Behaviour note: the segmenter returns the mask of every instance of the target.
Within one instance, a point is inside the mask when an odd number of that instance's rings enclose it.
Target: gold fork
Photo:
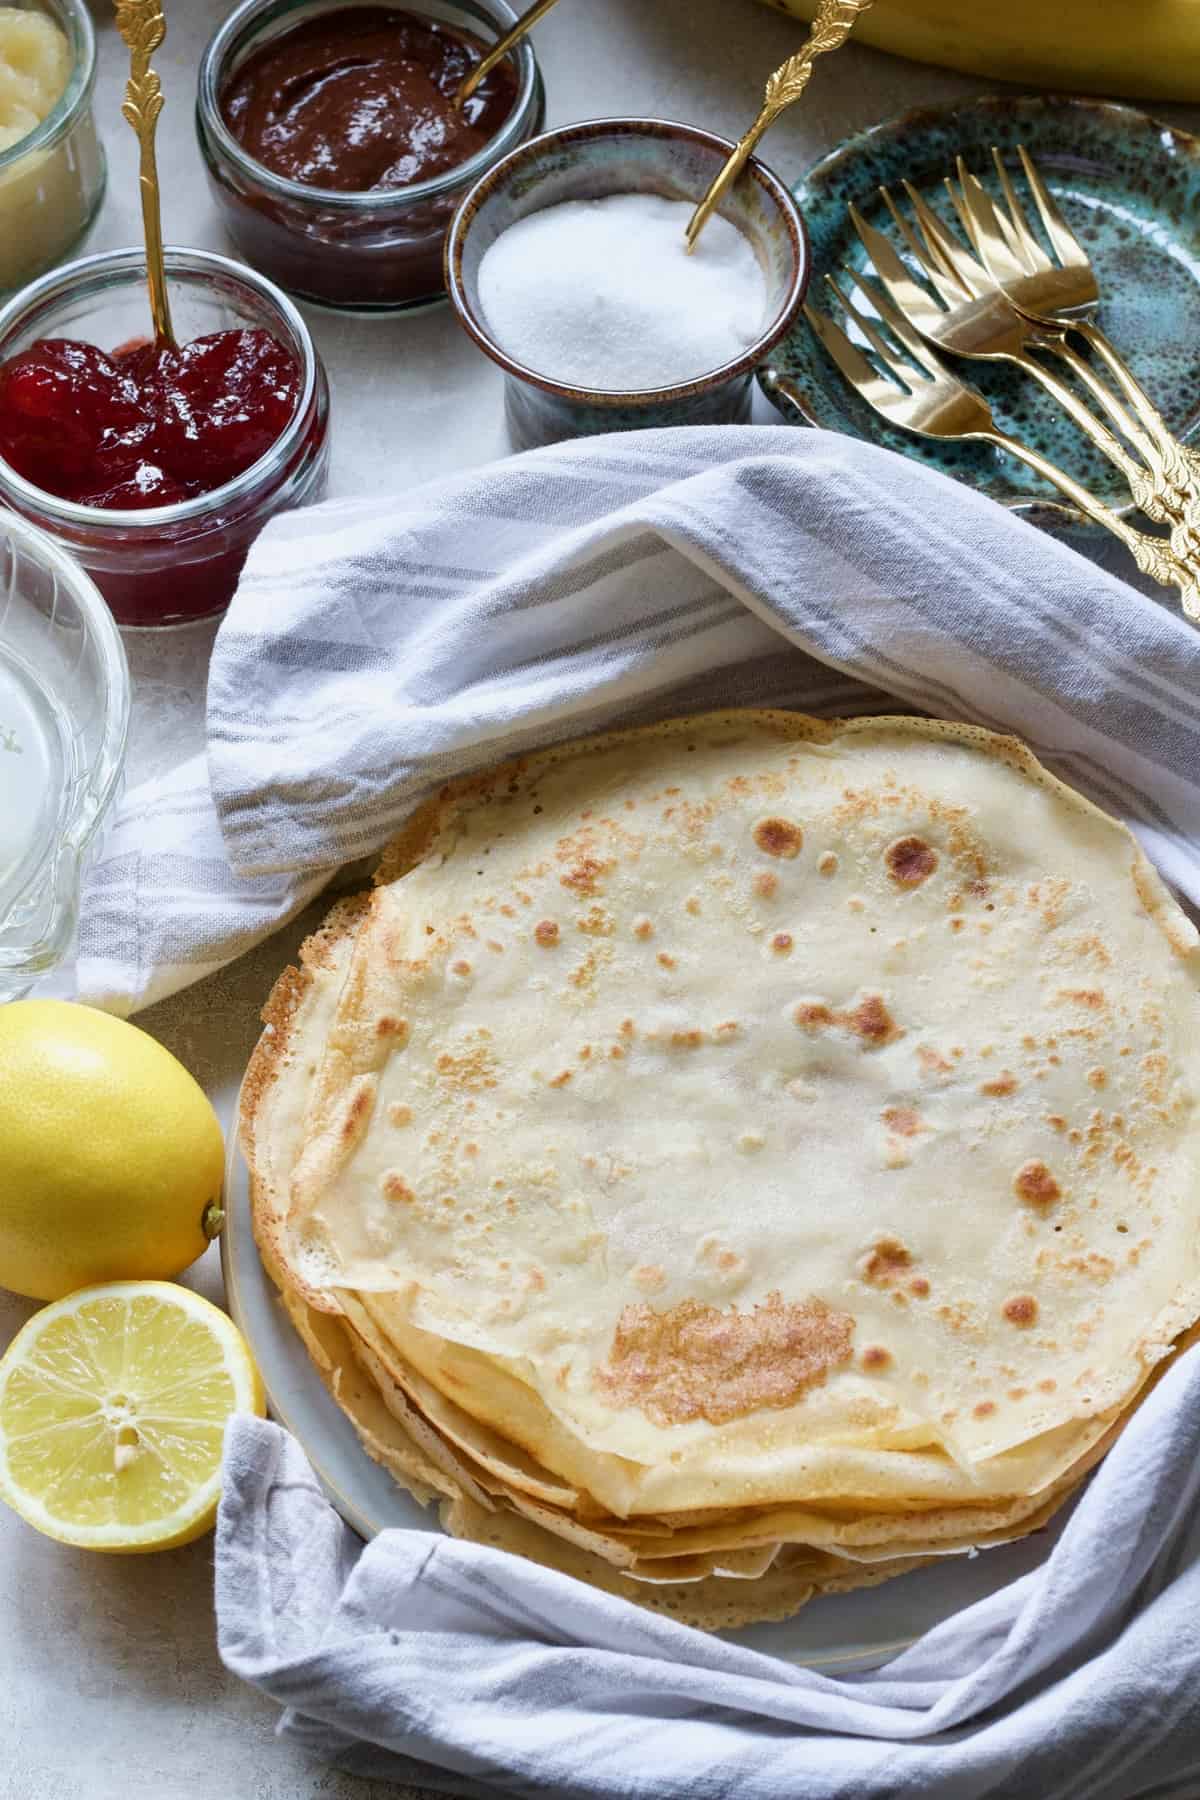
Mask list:
[[[1200,623],[1200,577],[1161,539],[1137,530],[1053,462],[997,427],[985,398],[956,377],[881,290],[850,269],[846,273],[877,315],[874,321],[861,311],[833,276],[825,276],[828,285],[888,373],[884,376],[832,318],[807,305],[804,309],[810,325],[847,381],[876,412],[893,424],[929,438],[984,441],[1015,456],[1060,490],[1079,510],[1116,536],[1129,550],[1140,570],[1162,585],[1178,588],[1186,617]],[[886,325],[895,342],[885,338],[878,324]]]
[[[1028,320],[1015,308],[977,257],[948,229],[909,182],[904,183],[921,235],[914,231],[886,188],[879,191],[908,250],[930,286],[918,281],[898,255],[889,238],[866,220],[852,202],[848,208],[857,233],[888,294],[918,331],[941,349],[969,358],[1012,362],[1034,377],[1123,475],[1135,504],[1158,522],[1170,523],[1174,515],[1165,507],[1152,471],[1153,446],[1129,411],[1068,342],[1062,326],[1043,327]],[[1110,415],[1143,459],[1135,458],[1071,387],[1038,359],[1034,350],[1054,352]]]
[[[1005,203],[999,206],[959,156],[957,170],[963,205],[959,210],[972,244],[990,274],[1016,309],[1036,325],[1053,326],[1077,333],[1109,371],[1136,412],[1150,441],[1151,466],[1168,513],[1180,514],[1185,535],[1175,548],[1200,551],[1200,454],[1182,444],[1112,342],[1088,314],[1096,310],[1100,297],[1099,285],[1086,251],[1069,227],[1023,145],[1016,150],[1054,256],[1047,255],[1022,208],[998,148],[991,151]]]

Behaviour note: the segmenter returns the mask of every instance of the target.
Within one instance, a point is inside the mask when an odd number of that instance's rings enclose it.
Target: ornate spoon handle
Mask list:
[[[150,302],[156,342],[175,348],[165,276],[161,219],[160,191],[155,149],[156,124],[164,104],[159,78],[150,65],[150,59],[165,39],[166,27],[161,0],[115,0],[116,20],[121,36],[130,51],[131,68],[121,112],[137,137],[140,155],[139,178]]]
[[[848,36],[858,16],[867,10],[874,0],[821,0],[804,48],[790,58],[767,79],[761,113],[735,147],[696,208],[686,230],[687,248],[693,251],[703,227],[726,191],[735,181],[764,133],[785,109],[802,95],[810,78],[815,57],[838,49]]]

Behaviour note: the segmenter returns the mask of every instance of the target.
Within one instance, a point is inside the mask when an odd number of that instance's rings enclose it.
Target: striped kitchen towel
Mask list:
[[[127,1014],[226,964],[298,911],[342,865],[380,848],[423,795],[450,776],[541,744],[611,726],[729,705],[788,706],[820,714],[917,709],[1019,734],[1052,769],[1131,825],[1168,880],[1200,903],[1200,635],[1180,618],[978,495],[911,460],[838,435],[780,427],[727,427],[617,434],[545,448],[389,499],[336,501],[274,519],[255,545],[215,647],[208,689],[207,754],[129,792],[85,887],[77,973],[79,998]]]

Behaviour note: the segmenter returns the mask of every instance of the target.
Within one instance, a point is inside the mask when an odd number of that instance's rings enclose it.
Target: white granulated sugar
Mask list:
[[[490,334],[511,357],[546,378],[587,389],[632,392],[691,381],[742,355],[762,330],[766,305],[766,280],[748,238],[723,218],[711,216],[692,255],[686,252],[685,230],[694,206],[645,193],[622,193],[595,200],[565,202],[527,216],[502,233],[481,258],[478,276],[479,305]]]

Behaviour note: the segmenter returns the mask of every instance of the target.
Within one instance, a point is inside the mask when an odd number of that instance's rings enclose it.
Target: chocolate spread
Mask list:
[[[312,187],[352,192],[393,190],[435,177],[467,161],[495,135],[511,112],[516,96],[516,74],[507,60],[496,67],[460,110],[452,102],[459,85],[486,53],[482,43],[435,20],[394,8],[367,5],[322,13],[264,43],[247,57],[220,93],[221,111],[230,130],[252,157],[277,174]]]

